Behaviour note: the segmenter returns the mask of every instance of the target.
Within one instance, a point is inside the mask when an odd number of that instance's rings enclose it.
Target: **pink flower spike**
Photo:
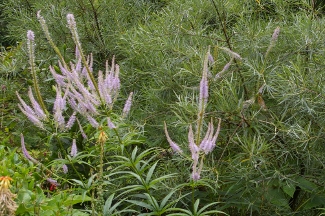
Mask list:
[[[278,26],[274,31],[273,35],[272,36],[272,41],[276,41],[279,35],[280,31],[280,27]]]
[[[168,133],[166,124],[164,121],[164,127],[165,133],[167,140],[170,145],[170,146],[173,150],[174,152],[179,153],[180,153],[181,155],[182,151],[178,145],[174,142],[172,141]]]
[[[133,93],[132,91],[129,95],[129,96],[126,102],[124,107],[122,116],[125,117],[127,116],[130,111],[132,103],[132,99]]]
[[[107,117],[107,119],[108,127],[111,129],[117,128],[116,127],[112,121],[111,121],[110,117]]]

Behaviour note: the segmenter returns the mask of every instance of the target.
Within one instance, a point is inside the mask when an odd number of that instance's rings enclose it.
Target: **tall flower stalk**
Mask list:
[[[44,112],[47,112],[45,105],[40,92],[37,75],[36,72],[34,60],[35,57],[34,52],[34,42],[35,36],[33,31],[29,30],[27,32],[27,42],[28,50],[29,62],[32,75],[33,79],[34,89],[38,100]]]
[[[221,119],[219,118],[218,126],[216,131],[214,133],[213,119],[208,123],[208,127],[205,135],[203,139],[201,139],[201,135],[203,126],[205,112],[205,108],[208,100],[208,80],[207,76],[208,72],[208,59],[210,55],[209,50],[205,57],[201,81],[200,82],[200,87],[199,98],[198,103],[199,103],[197,123],[195,137],[191,124],[189,127],[188,139],[190,152],[191,152],[191,158],[193,163],[192,168],[192,172],[191,177],[194,181],[198,181],[201,177],[201,172],[203,168],[203,164],[205,155],[213,151],[216,145],[216,142],[220,131],[221,125]],[[164,121],[164,128],[167,140],[173,150],[181,155],[183,152],[179,145],[172,140],[169,136],[166,123]]]
[[[48,27],[45,20],[43,16],[40,15],[41,11],[38,11],[37,13],[37,17],[42,28],[43,32],[49,43],[52,47],[58,56],[61,62],[67,67],[67,65],[59,49],[55,44],[53,41],[52,37],[51,37],[49,32]]]

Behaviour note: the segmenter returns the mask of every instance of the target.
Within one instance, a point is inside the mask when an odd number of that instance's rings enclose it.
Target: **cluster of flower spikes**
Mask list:
[[[113,58],[111,67],[108,66],[108,62],[106,62],[106,69],[104,74],[101,70],[98,73],[98,78],[96,82],[92,73],[93,59],[91,54],[83,66],[82,63],[82,59],[83,55],[79,52],[80,43],[77,35],[76,24],[72,14],[68,14],[67,17],[68,25],[75,39],[76,45],[76,64],[70,62],[70,67],[64,62],[59,61],[59,74],[54,67],[50,66],[50,70],[56,82],[56,97],[53,109],[53,119],[57,127],[60,131],[69,130],[75,122],[77,113],[86,118],[93,127],[98,128],[99,124],[94,117],[100,114],[97,109],[98,106],[103,105],[111,109],[118,95],[120,87],[119,70],[119,65],[114,63],[114,56]],[[31,88],[29,88],[28,95],[31,101],[32,107],[27,105],[19,95],[17,92],[21,105],[18,106],[21,110],[28,118],[32,122],[37,126],[44,129],[43,121],[48,120],[48,112],[42,108],[33,95]],[[30,30],[27,33],[27,40],[29,45],[29,49],[32,49],[31,54],[33,54],[34,33]],[[134,93],[131,92],[123,110],[123,116],[127,115],[131,106],[132,94]],[[67,108],[67,102],[73,110],[73,113],[66,123],[63,113]],[[38,12],[38,14],[41,24],[46,22]]]
[[[104,106],[108,109],[112,109],[114,103],[117,98],[120,88],[119,69],[119,65],[115,63],[113,56],[111,68],[106,60],[105,74],[101,71],[98,72],[97,83],[93,75],[93,60],[92,55],[88,56],[87,61],[81,51],[81,45],[78,37],[75,20],[73,14],[68,14],[67,17],[68,26],[72,34],[76,46],[76,50],[75,54],[76,58],[75,64],[71,62],[69,67],[62,57],[59,62],[58,73],[55,67],[50,66],[49,69],[56,83],[56,96],[53,108],[53,121],[59,131],[66,131],[70,129],[77,120],[82,136],[86,139],[87,137],[83,130],[77,117],[77,113],[86,119],[94,128],[98,128],[99,124],[95,117],[99,115],[99,106]],[[34,97],[31,86],[29,88],[28,95],[32,106],[27,105],[17,92],[16,93],[21,104],[17,104],[21,110],[33,124],[45,131],[44,123],[50,119],[49,113],[45,107],[38,88],[37,79],[34,67],[34,44],[35,36],[33,31],[27,30],[27,42],[32,73],[34,77],[34,88],[36,92],[38,101]],[[131,92],[126,102],[121,116],[125,118],[131,109],[133,92]],[[37,16],[40,22],[49,42],[54,43],[50,37],[44,18],[38,12]],[[21,140],[22,150],[25,158],[35,163],[40,163],[31,157],[25,147],[23,135],[21,133]],[[68,103],[73,111],[72,115],[67,120],[63,115],[67,108]],[[77,150],[75,138],[72,143],[71,156],[77,156]],[[110,129],[115,128],[114,124],[108,116],[107,118],[107,124]],[[67,165],[62,166],[64,173],[68,172]]]

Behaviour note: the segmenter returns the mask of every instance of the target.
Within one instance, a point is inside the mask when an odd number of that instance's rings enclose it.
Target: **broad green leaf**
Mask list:
[[[290,184],[287,184],[283,186],[282,189],[284,192],[292,198],[295,191],[296,190],[294,186]]]
[[[79,180],[75,179],[70,179],[75,182],[83,188],[85,188],[85,186],[83,182]]]
[[[298,183],[298,186],[302,188],[302,189],[310,192],[316,190],[317,188],[317,186],[313,183],[307,180],[306,178],[300,176],[295,179]]]
[[[70,206],[78,203],[82,203],[86,201],[91,201],[92,199],[91,197],[87,196],[83,197],[82,195],[74,195],[72,194],[62,203],[66,206]]]
[[[273,204],[278,207],[285,207],[286,209],[290,209],[289,205],[289,201],[285,196],[283,192],[278,188],[269,188],[266,194],[265,195],[266,199],[270,201]]]
[[[151,205],[147,203],[141,201],[135,200],[126,200],[126,201],[139,206],[143,207],[152,211],[154,210],[154,207]]]

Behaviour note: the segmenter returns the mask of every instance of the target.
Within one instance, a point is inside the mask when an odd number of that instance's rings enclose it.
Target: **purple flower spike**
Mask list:
[[[192,172],[192,177],[193,181],[198,181],[200,178],[200,173],[196,172]]]
[[[209,52],[208,57],[208,59],[211,64],[213,64],[215,62],[213,57]]]
[[[206,135],[202,141],[200,145],[200,149],[204,151],[206,155],[207,154],[211,152],[212,152],[215,147],[216,144],[215,144],[220,131],[221,121],[221,119],[219,119],[218,127],[216,132],[214,136],[213,134],[214,130],[212,119],[208,126],[208,129]]]
[[[22,99],[18,93],[17,91],[16,94],[21,104],[22,105],[18,104],[18,106],[20,109],[28,118],[33,124],[42,129],[44,129],[43,123],[41,121],[32,108],[25,103]]]
[[[66,174],[68,173],[68,168],[66,164],[64,164],[62,165],[63,173]]]
[[[178,145],[174,142],[172,141],[168,133],[166,124],[164,121],[164,125],[165,133],[168,143],[169,141],[170,146],[173,150],[173,151],[181,154],[182,152],[182,151]]]
[[[99,123],[92,117],[89,115],[86,116],[86,117],[88,121],[94,128],[98,128],[99,127]]]
[[[22,133],[21,135],[21,145],[23,154],[26,159],[34,163],[38,163],[38,161],[32,157],[30,155],[27,150],[25,146],[24,139],[24,137]]]
[[[69,130],[70,128],[71,130],[71,128],[75,122],[76,120],[76,112],[74,112],[70,117],[65,127],[65,128]]]
[[[207,103],[208,97],[208,81],[206,76],[203,76],[201,81],[200,84],[200,99],[199,97],[200,105],[203,101],[204,105]]]

